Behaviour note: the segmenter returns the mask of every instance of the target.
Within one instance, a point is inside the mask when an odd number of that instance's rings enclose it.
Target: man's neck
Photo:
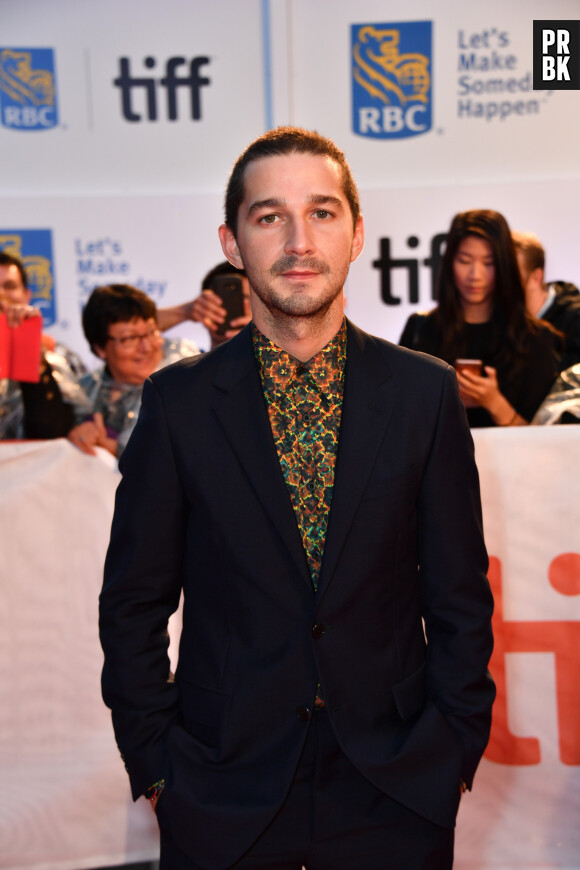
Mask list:
[[[253,320],[260,331],[278,347],[302,362],[308,361],[327,345],[340,330],[343,319],[342,299],[340,305],[332,305],[327,311],[311,316],[281,316],[278,312],[275,317],[266,309],[259,305],[260,310],[253,310]]]
[[[548,288],[544,283],[526,287],[526,303],[529,313],[535,317],[545,304],[548,294]]]

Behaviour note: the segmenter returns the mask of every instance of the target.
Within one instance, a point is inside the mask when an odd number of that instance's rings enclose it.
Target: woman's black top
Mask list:
[[[465,340],[462,358],[482,359],[484,365],[496,367],[499,390],[518,413],[529,422],[548,393],[557,375],[555,336],[549,328],[539,323],[536,333],[530,331],[527,338],[524,358],[515,365],[507,365],[501,358],[501,347],[497,347],[492,322],[478,324],[464,323]],[[400,339],[399,345],[441,358],[441,336],[433,311],[425,314],[414,314],[409,317]],[[469,425],[474,428],[496,425],[488,411],[482,407],[466,408]]]

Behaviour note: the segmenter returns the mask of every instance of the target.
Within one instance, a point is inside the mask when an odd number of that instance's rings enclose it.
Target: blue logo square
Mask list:
[[[28,49],[0,48],[0,118],[3,126],[15,130],[36,131],[54,128],[58,123],[58,113],[54,51],[50,49]]]
[[[352,80],[352,123],[354,133],[368,138],[381,139],[397,139],[420,135],[432,128],[432,23],[428,21],[400,23],[361,24],[351,25]]]
[[[4,230],[0,229],[0,248],[7,253],[17,257],[21,260],[27,275],[29,288],[32,294],[31,303],[42,312],[44,327],[49,327],[57,321],[56,291],[54,273],[52,234],[51,230],[45,229]]]

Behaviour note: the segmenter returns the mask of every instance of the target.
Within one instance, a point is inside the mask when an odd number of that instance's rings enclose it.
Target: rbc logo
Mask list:
[[[52,234],[50,230],[0,230],[0,249],[19,258],[22,262],[26,271],[29,287],[32,294],[31,303],[42,312],[44,328],[53,325],[56,321],[56,303],[53,264],[52,241]]]
[[[0,48],[0,104],[2,125],[11,129],[36,131],[54,128],[58,123],[58,116],[56,92],[54,53],[52,49],[20,49]]]
[[[404,138],[421,134],[431,129],[432,123],[431,89],[432,77],[429,69],[432,63],[431,38],[431,21],[389,24],[351,25],[353,70],[352,87],[353,130],[356,134],[370,138],[385,139]]]

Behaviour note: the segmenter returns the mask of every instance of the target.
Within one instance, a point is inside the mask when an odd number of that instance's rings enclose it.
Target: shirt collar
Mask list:
[[[327,345],[308,361],[302,362],[277,346],[260,331],[252,321],[251,325],[254,353],[258,366],[265,393],[275,390],[283,391],[297,374],[306,368],[322,393],[328,394],[332,383],[337,380],[342,381],[344,377],[347,339],[346,321],[344,317],[340,329]]]
[[[536,318],[542,318],[552,304],[556,296],[556,291],[553,285],[548,285],[546,289],[547,289],[547,294],[545,299],[540,309],[535,315]]]

